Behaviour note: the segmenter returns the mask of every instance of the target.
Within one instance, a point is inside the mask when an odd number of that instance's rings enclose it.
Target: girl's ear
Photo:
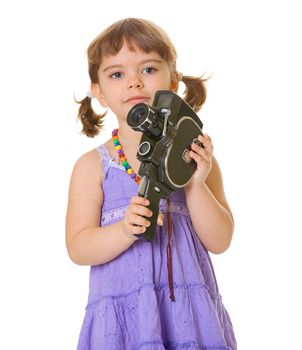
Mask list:
[[[171,80],[170,90],[174,91],[172,92],[177,92],[178,90],[179,83],[178,76],[176,72],[174,72]]]
[[[108,107],[108,104],[103,94],[102,93],[101,89],[99,84],[91,84],[91,90],[99,102],[104,108]]]

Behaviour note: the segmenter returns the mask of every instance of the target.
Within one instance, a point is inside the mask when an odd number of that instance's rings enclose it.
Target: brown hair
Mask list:
[[[179,76],[176,70],[176,60],[177,56],[175,48],[168,36],[160,27],[149,21],[136,18],[126,18],[111,25],[92,41],[87,50],[88,62],[88,70],[90,78],[92,84],[99,84],[98,71],[104,56],[109,56],[117,54],[122,47],[124,42],[126,42],[130,50],[138,47],[146,53],[153,52],[157,53],[168,63],[171,73]],[[83,100],[76,102],[80,104],[78,113],[78,117],[81,121],[83,126],[82,132],[89,137],[93,137],[101,131],[103,124],[103,119],[107,112],[99,115],[93,110],[90,97],[86,96]],[[183,81],[186,86],[184,93],[184,99],[197,113],[206,99],[206,90],[204,84],[205,79],[201,77],[183,76],[178,79]]]

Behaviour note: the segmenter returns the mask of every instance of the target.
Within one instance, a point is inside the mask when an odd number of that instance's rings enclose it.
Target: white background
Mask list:
[[[301,143],[300,138],[302,62],[301,45],[301,13],[298,9],[298,1],[234,0],[144,2],[140,1],[16,1],[0,2],[0,58],[1,177],[0,306],[0,349],[75,349],[87,299],[89,268],[76,266],[68,259],[64,238],[64,225],[69,178],[74,163],[80,155],[106,140],[116,123],[112,114],[107,117],[106,132],[94,140],[79,135],[80,125],[76,123],[77,106],[73,103],[73,95],[81,99],[89,88],[85,50],[92,39],[109,24],[124,17],[141,17],[154,21],[168,32],[178,51],[178,69],[185,74],[211,75],[208,85],[208,99],[200,114],[206,132],[211,135],[224,177],[226,193],[237,224],[232,245],[226,253],[212,257],[224,303],[231,315],[240,349],[300,349],[301,317],[301,207]]]

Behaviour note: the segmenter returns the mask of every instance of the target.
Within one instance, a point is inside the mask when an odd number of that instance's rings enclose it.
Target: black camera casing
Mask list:
[[[157,91],[153,102],[152,107],[141,103],[132,107],[128,114],[127,119],[128,124],[135,130],[143,132],[139,145],[137,156],[141,163],[138,173],[142,179],[138,191],[138,195],[145,197],[150,201],[149,207],[153,213],[152,217],[147,219],[152,222],[143,235],[137,235],[142,239],[151,241],[155,233],[159,208],[159,203],[161,198],[168,198],[169,194],[187,185],[196,169],[196,162],[189,155],[193,141],[202,146],[198,139],[198,135],[202,134],[203,124],[193,109],[180,97],[176,93],[167,90]]]

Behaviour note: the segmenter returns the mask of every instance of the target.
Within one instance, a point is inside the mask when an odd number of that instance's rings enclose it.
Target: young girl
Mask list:
[[[80,102],[79,117],[83,125],[83,133],[90,137],[96,136],[101,129],[104,115],[97,115],[91,108],[91,98],[95,97],[103,107],[111,109],[118,119],[119,128],[113,131],[112,139],[85,154],[76,162],[71,179],[66,224],[66,239],[69,255],[76,264],[91,265],[89,299],[78,345],[79,350],[115,350],[206,349],[217,350],[236,349],[236,343],[230,319],[222,303],[208,251],[216,254],[224,252],[230,246],[233,230],[233,218],[224,193],[221,173],[216,159],[212,156],[213,146],[209,136],[198,136],[205,148],[193,144],[190,156],[197,164],[197,169],[186,187],[171,194],[169,200],[161,200],[156,233],[151,243],[137,238],[145,231],[152,213],[148,208],[148,200],[136,195],[140,178],[137,174],[140,165],[136,157],[141,134],[128,126],[126,118],[130,108],[141,101],[151,105],[156,91],[161,90],[177,91],[180,79],[186,84],[185,99],[197,112],[205,100],[204,80],[182,75],[176,71],[176,51],[165,32],[154,24],[143,19],[127,18],[111,25],[92,42],[88,49],[89,74],[91,81],[91,92]]]

